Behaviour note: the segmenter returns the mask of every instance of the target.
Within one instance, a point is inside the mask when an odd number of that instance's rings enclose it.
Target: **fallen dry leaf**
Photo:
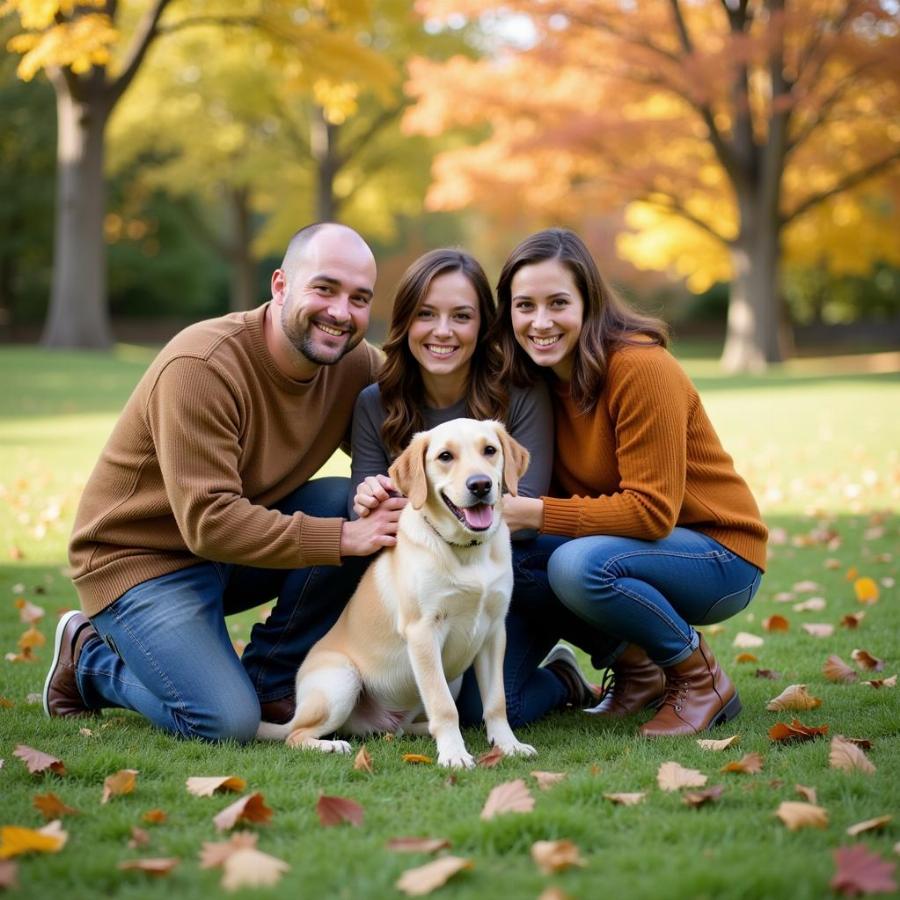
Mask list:
[[[160,877],[167,876],[179,863],[179,858],[152,858],[128,860],[119,862],[117,868],[124,871],[132,870],[144,872],[155,877]]]
[[[265,823],[271,819],[273,812],[271,808],[267,807],[261,793],[256,792],[239,799],[218,813],[212,820],[219,831],[231,830],[238,822]]]
[[[244,887],[270,886],[279,882],[285,872],[289,871],[290,865],[284,861],[262,852],[253,847],[244,847],[237,850],[225,859],[223,866],[224,872],[221,885],[225,890],[232,891]]]
[[[876,768],[868,759],[863,751],[853,743],[845,740],[840,736],[835,736],[832,740],[830,749],[829,764],[831,768],[847,771],[857,770],[869,774],[875,773]]]
[[[571,896],[563,891],[562,889],[556,886],[549,886],[538,896],[538,900],[574,900]]]
[[[794,612],[800,612],[821,611],[825,609],[827,604],[824,598],[819,597],[815,597],[803,602],[794,604],[792,608]]]
[[[318,798],[316,809],[321,825],[325,827],[335,826],[347,821],[357,827],[362,824],[364,816],[364,808],[356,802],[346,798],[335,796],[322,795]]]
[[[840,569],[842,565],[841,561],[835,558],[827,558],[823,564],[825,569],[834,571]]]
[[[792,590],[797,593],[813,593],[820,590],[820,585],[814,581],[808,580],[804,580],[794,584]]]
[[[187,777],[186,784],[187,791],[196,796],[212,796],[216,791],[241,793],[247,786],[245,779],[235,776],[221,776],[199,777]]]
[[[166,821],[167,817],[167,813],[160,809],[151,809],[142,814],[142,821],[152,824],[160,824]]]
[[[761,668],[756,670],[755,677],[773,680],[779,680],[781,677],[781,673],[767,668]]]
[[[828,656],[822,670],[824,677],[830,681],[840,683],[850,683],[856,681],[858,677],[857,673],[837,655],[832,654]]]
[[[843,627],[850,629],[856,629],[859,625],[866,614],[865,611],[860,611],[856,613],[847,614],[842,617],[839,624]]]
[[[39,810],[46,820],[50,820],[57,819],[64,815],[78,814],[78,810],[68,806],[54,793],[50,792],[44,794],[34,795],[32,805]]]
[[[477,765],[486,768],[492,768],[498,765],[505,755],[500,746],[494,746],[489,750],[477,759]]]
[[[55,853],[62,849],[69,835],[61,829],[61,823],[57,820],[40,829],[33,829],[17,826],[0,826],[0,860],[28,853]]]
[[[127,845],[130,848],[135,849],[147,846],[150,842],[150,835],[146,830],[136,826],[131,826],[131,836]]]
[[[887,678],[879,679],[866,680],[861,683],[866,684],[874,688],[894,688],[897,684],[897,676],[896,674]]]
[[[4,708],[7,709],[15,707],[15,702],[3,696],[0,696],[0,708]]]
[[[875,657],[867,651],[863,649],[854,649],[851,653],[851,657],[861,669],[873,671],[881,671],[884,667],[884,661]]]
[[[722,751],[738,743],[740,739],[740,735],[733,735],[731,737],[719,740],[711,739],[698,739],[697,744],[703,749],[711,751]]]
[[[758,662],[758,657],[754,654],[747,652],[743,652],[735,655],[735,662],[740,664],[747,663]]]
[[[854,580],[854,592],[859,603],[870,605],[877,603],[879,598],[879,588],[875,580],[869,577],[861,577]]]
[[[895,863],[884,860],[877,854],[870,852],[864,845],[858,844],[851,847],[841,847],[833,851],[836,869],[835,874],[829,883],[829,887],[836,892],[850,896],[875,893],[894,893],[897,889],[897,884],[894,878]]]
[[[724,765],[720,770],[722,772],[727,772],[747,774],[755,774],[761,771],[763,767],[763,757],[759,753],[754,751],[746,754],[739,759],[730,762]]]
[[[530,813],[534,806],[534,800],[522,779],[517,779],[499,785],[492,789],[480,814],[481,820],[488,820],[498,815],[506,813]]]
[[[101,799],[101,804],[106,804],[111,797],[133,793],[135,787],[138,771],[131,769],[123,769],[107,777],[104,781],[104,786]]]
[[[43,774],[49,770],[58,775],[64,775],[66,772],[64,764],[57,758],[25,745],[16,745],[13,755],[23,760],[31,774]]]
[[[540,790],[548,790],[555,785],[567,777],[567,773],[561,772],[531,771],[531,776],[535,778],[537,785]]]
[[[229,840],[220,842],[204,842],[199,855],[200,867],[206,869],[222,866],[227,858],[235,852],[241,849],[255,847],[259,836],[250,832],[235,832],[230,836]]]
[[[405,871],[394,885],[400,890],[410,896],[420,896],[428,894],[442,886],[453,876],[459,872],[474,867],[470,859],[452,856],[446,856],[422,866]]]
[[[411,764],[416,764],[429,765],[433,764],[433,758],[424,754],[410,753],[404,753],[401,758],[405,762]]]
[[[834,626],[826,623],[804,623],[801,627],[806,632],[814,637],[823,638],[831,637],[834,632]]]
[[[358,752],[354,760],[353,767],[354,771],[362,771],[370,774],[374,774],[374,770],[371,756],[364,743]]]
[[[397,852],[411,852],[434,853],[440,850],[449,848],[452,844],[449,840],[442,838],[408,837],[397,837],[389,840],[386,845],[387,849]]]
[[[792,602],[795,598],[795,593],[785,591],[776,593],[773,597],[773,601],[780,603],[785,603]]]
[[[581,856],[578,847],[568,839],[536,841],[531,848],[531,856],[541,871],[545,874],[553,874],[575,866],[584,867],[586,863]]]
[[[746,632],[738,632],[732,643],[734,647],[742,649],[747,649],[759,647],[765,643],[762,637]]]
[[[724,785],[714,785],[702,791],[696,792],[685,792],[682,797],[683,802],[688,806],[696,808],[710,802],[718,801],[724,791]]]
[[[10,860],[0,859],[0,889],[18,888],[18,864]]]
[[[846,834],[854,837],[862,833],[870,831],[882,830],[888,824],[892,821],[893,815],[883,815],[878,817],[870,819],[854,824],[846,829]]]
[[[618,792],[616,793],[604,793],[603,797],[618,805],[629,806],[633,806],[642,803],[646,796],[646,792]]]
[[[32,625],[35,624],[43,618],[45,614],[45,610],[39,606],[35,605],[23,598],[18,598],[15,604],[19,610],[20,622]]]
[[[822,700],[809,694],[805,684],[793,684],[784,689],[781,694],[769,701],[765,708],[770,711],[778,711],[792,709],[804,710],[815,709],[821,706]]]
[[[817,803],[817,792],[815,788],[799,784],[795,784],[794,787],[795,793],[803,797],[808,803],[815,804]]]
[[[676,762],[668,761],[660,765],[657,775],[657,781],[660,788],[668,792],[690,787],[703,787],[707,781],[707,776],[696,770],[683,767]]]
[[[810,740],[827,733],[829,725],[813,726],[807,726],[796,719],[792,719],[790,725],[778,722],[769,729],[768,735],[771,740],[780,742],[789,741],[801,741]]]
[[[19,637],[17,644],[22,651],[43,647],[46,643],[46,639],[42,633],[33,626],[32,626]]]
[[[769,632],[787,632],[790,627],[789,621],[783,616],[776,614],[763,619],[762,624],[763,629]]]
[[[807,827],[826,828],[828,824],[828,813],[824,808],[810,803],[783,801],[774,814],[792,831]]]

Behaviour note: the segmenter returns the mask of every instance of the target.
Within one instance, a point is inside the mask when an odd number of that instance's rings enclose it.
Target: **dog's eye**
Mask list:
[[[453,454],[449,451],[445,450],[438,454],[437,459],[445,463],[449,463],[454,459]]]
[[[483,451],[485,456],[491,456],[497,454],[497,448],[492,445],[486,445]]]

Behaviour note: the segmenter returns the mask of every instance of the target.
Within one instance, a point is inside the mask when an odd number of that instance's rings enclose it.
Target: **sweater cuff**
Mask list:
[[[543,507],[543,523],[541,529],[541,533],[574,536],[578,536],[579,518],[579,512],[569,501],[558,498],[542,497]]]
[[[342,527],[345,520],[341,518],[304,517],[301,528],[300,537],[300,549],[303,561],[303,567],[315,565],[341,565],[340,548]]]

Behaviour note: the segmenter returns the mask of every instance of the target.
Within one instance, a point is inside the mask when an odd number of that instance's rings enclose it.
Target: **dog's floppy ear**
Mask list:
[[[428,438],[425,432],[414,436],[410,443],[390,467],[388,474],[402,493],[406,495],[414,509],[418,509],[423,506],[427,498],[428,486],[425,469],[425,457],[428,446]]]
[[[519,480],[528,468],[530,458],[530,454],[528,450],[508,434],[502,424],[497,423],[497,432],[503,452],[503,480],[510,494],[516,497]]]

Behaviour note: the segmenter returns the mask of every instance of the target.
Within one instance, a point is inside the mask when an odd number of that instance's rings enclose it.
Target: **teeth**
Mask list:
[[[556,343],[560,340],[560,336],[547,337],[540,337],[532,336],[531,338],[532,342],[541,347],[547,347]]]
[[[321,330],[330,335],[335,336],[340,336],[344,333],[342,330],[325,325],[321,323],[316,323],[317,327]]]
[[[448,355],[453,352],[456,348],[452,346],[438,345],[426,345],[429,351],[437,355]]]

